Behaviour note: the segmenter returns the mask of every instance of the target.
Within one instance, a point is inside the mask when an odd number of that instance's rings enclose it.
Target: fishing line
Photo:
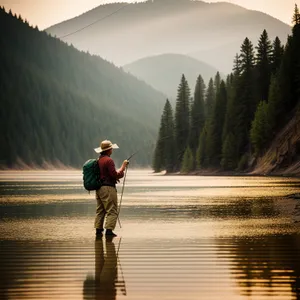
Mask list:
[[[124,191],[126,177],[127,173],[128,167],[127,165],[125,172],[123,183],[122,188],[120,201],[118,213],[118,221],[120,228],[122,228],[121,223],[119,217],[120,212],[121,208],[123,195]]]
[[[135,152],[131,155],[130,156],[127,160],[131,159],[131,158],[143,149],[152,146],[156,145],[157,141],[158,141],[158,139],[156,141],[156,142],[150,142],[150,143],[145,145],[141,147]],[[176,134],[176,132],[177,133],[181,133],[186,131],[190,131],[189,130],[183,129],[181,130],[175,132],[174,130],[174,134],[166,135],[160,138],[159,140],[161,141],[168,139],[173,137],[175,140]],[[196,125],[201,122],[203,121],[199,121],[194,123],[196,124]],[[158,138],[159,134],[158,135],[157,137]]]
[[[122,188],[120,200],[120,204],[119,205],[117,217],[118,223],[120,228],[122,228],[121,223],[119,217],[120,212],[122,203],[123,196],[125,184],[126,176],[127,175],[128,165],[127,166],[125,172]],[[140,148],[135,152],[128,157],[128,161],[142,149],[150,146],[156,144],[152,142],[151,144],[147,145],[144,146]],[[173,136],[175,139],[175,134],[171,135],[168,135],[161,138],[160,140],[163,140],[169,138]],[[179,133],[181,132],[188,131],[185,129],[183,130],[178,131]],[[197,121],[196,124],[198,123]]]
[[[127,3],[118,9],[107,15],[99,19],[98,19],[91,23],[75,31],[62,36],[58,37],[59,39],[63,39],[70,36],[75,34],[95,24],[102,21],[107,18],[115,14],[126,7],[127,6],[133,3]]]

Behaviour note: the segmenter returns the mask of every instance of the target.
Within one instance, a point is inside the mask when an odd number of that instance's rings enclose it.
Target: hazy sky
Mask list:
[[[112,2],[121,2],[122,0],[117,1],[97,0],[0,0],[0,6],[4,6],[7,10],[11,8],[14,13],[20,14],[29,21],[31,25],[38,25],[39,29],[43,29],[60,22],[76,16],[101,4]],[[291,20],[295,2],[300,6],[300,0],[226,0],[229,2],[237,4],[250,9],[262,11],[279,19],[288,24],[291,24]],[[221,2],[218,0],[208,0],[204,2]],[[140,2],[130,0],[126,2]]]

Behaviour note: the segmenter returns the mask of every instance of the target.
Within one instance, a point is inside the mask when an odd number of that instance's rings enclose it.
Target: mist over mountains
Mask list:
[[[189,84],[189,86],[192,92],[194,91],[197,77],[201,74],[206,85],[208,84],[210,78],[214,77],[218,70],[207,64],[185,55],[175,54],[164,54],[145,58],[124,66],[123,65],[124,70],[143,80],[158,90],[161,91],[171,99],[175,100],[177,96],[177,88],[182,74],[184,74]]]
[[[73,45],[79,49],[88,51],[93,54],[97,54],[117,65],[125,65],[145,57],[167,53],[187,54],[216,68],[221,72],[227,73],[231,71],[234,55],[238,52],[243,39],[247,36],[255,45],[261,32],[266,29],[271,40],[277,36],[285,43],[287,36],[291,31],[291,27],[281,21],[261,12],[248,10],[239,6],[224,2],[220,3],[208,3],[201,1],[179,0],[155,0],[141,3],[126,4],[122,3],[105,4],[74,18],[50,27],[46,31]],[[65,36],[102,18],[106,18],[89,27],[63,38]]]
[[[114,153],[114,157],[118,163],[137,150],[143,148],[137,156],[139,166],[146,166],[151,163],[153,143],[156,137],[159,117],[165,97],[145,83],[126,73],[119,68],[97,56],[93,56],[82,52],[62,42],[35,28],[30,27],[28,23],[0,8],[0,95],[1,103],[0,112],[1,130],[0,167],[14,167],[22,165],[39,167],[45,165],[81,167],[86,160],[97,155],[93,149],[99,146],[101,140],[110,139],[119,145],[120,149]]]

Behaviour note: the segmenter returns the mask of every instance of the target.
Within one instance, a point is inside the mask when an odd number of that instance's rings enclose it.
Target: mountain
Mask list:
[[[152,143],[156,137],[158,121],[165,97],[154,89],[99,57],[81,52],[46,33],[30,27],[28,23],[9,14],[0,8],[0,94],[1,102],[0,117],[1,131],[0,165],[8,167],[13,167],[22,162],[27,165],[59,164],[76,167],[81,166],[88,158],[95,157],[94,148],[99,146],[100,141],[107,138],[119,144],[120,149],[113,154],[118,163],[137,150],[141,150],[136,157],[137,163],[141,165],[146,165],[150,163],[152,155]]]
[[[172,99],[176,99],[177,94],[177,90],[182,74],[184,74],[188,82],[193,94],[197,77],[201,74],[205,82],[208,83],[209,79],[215,76],[217,70],[209,65],[187,56],[179,54],[163,54],[160,55],[144,58],[127,65],[123,66],[123,69],[134,75],[138,78],[143,80]]]
[[[291,33],[291,27],[275,18],[261,12],[248,10],[239,6],[224,2],[220,3],[208,3],[201,1],[179,0],[154,0],[141,3],[126,4],[122,3],[105,4],[74,18],[50,27],[46,31],[52,35],[56,36],[82,50],[97,54],[118,65],[124,65],[145,57],[167,53],[191,54],[197,59],[213,66],[222,72],[227,73],[231,71],[232,63],[234,56],[239,50],[242,42],[247,36],[255,45],[261,32],[266,29],[271,40],[277,36],[285,43],[287,35]]]

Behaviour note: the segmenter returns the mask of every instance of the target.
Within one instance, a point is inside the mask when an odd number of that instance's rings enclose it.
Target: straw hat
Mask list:
[[[101,142],[100,147],[94,149],[96,153],[100,153],[111,149],[117,149],[119,148],[117,144],[112,144],[112,142],[108,140],[105,140]]]

